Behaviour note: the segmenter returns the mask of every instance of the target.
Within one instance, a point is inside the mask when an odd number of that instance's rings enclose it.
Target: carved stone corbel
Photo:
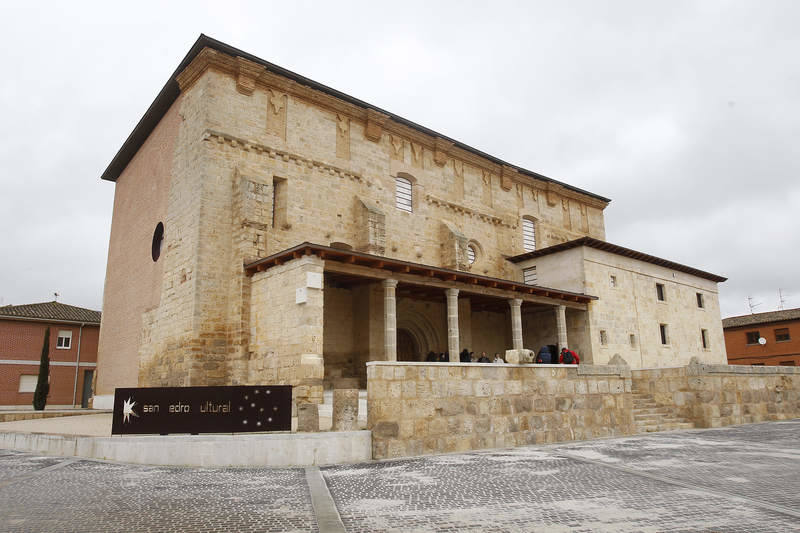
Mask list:
[[[437,165],[441,166],[445,165],[448,159],[448,154],[453,145],[453,143],[445,140],[441,138],[437,137],[435,141],[434,158],[433,156],[434,161]]]
[[[383,130],[383,126],[389,117],[372,109],[366,109],[366,126],[364,131],[366,139],[376,142],[380,141]]]
[[[518,175],[518,170],[515,168],[507,165],[503,165],[501,177],[501,187],[505,190],[511,190],[513,183],[513,177]]]
[[[236,58],[238,69],[236,84],[237,91],[245,95],[252,95],[255,89],[256,81],[262,72],[266,71],[265,67],[239,56]]]

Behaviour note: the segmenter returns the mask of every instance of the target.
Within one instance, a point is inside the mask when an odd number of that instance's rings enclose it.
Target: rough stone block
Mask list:
[[[333,391],[333,402],[332,429],[335,431],[352,431],[358,429],[358,407],[359,389],[337,389]]]
[[[297,415],[298,419],[297,430],[299,432],[319,432],[319,423],[318,404],[314,403],[302,403],[297,406]]]

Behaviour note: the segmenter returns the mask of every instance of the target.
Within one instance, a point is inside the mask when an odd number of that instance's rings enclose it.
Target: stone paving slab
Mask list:
[[[347,532],[492,532],[632,531],[795,532],[800,530],[800,420],[705,430],[695,430],[537,447],[527,447],[320,468],[324,482],[316,491],[326,487]],[[228,469],[157,467],[52,457],[0,450],[0,531],[16,533],[34,531],[278,531],[326,533],[326,523],[316,519],[306,470],[256,468]]]

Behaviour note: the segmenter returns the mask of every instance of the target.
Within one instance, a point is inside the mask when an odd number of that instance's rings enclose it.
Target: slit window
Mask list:
[[[523,248],[525,252],[533,252],[536,248],[535,235],[535,231],[534,222],[529,219],[522,219],[523,235]]]
[[[709,349],[710,345],[708,337],[708,331],[705,329],[701,329],[701,340],[703,349]]]
[[[287,180],[282,178],[274,177],[273,180],[273,200],[272,223],[273,228],[280,227],[284,227],[287,223],[287,198],[288,188]]]
[[[668,330],[668,325],[666,324],[660,324],[659,327],[661,344],[664,345],[668,345],[669,343]]]
[[[617,277],[614,275],[610,275],[610,287],[615,288],[617,287]]]
[[[604,346],[608,344],[608,338],[607,333],[605,330],[601,330],[600,333],[600,344]]]
[[[704,298],[702,293],[696,293],[697,305],[698,308],[704,308]]]
[[[534,266],[523,270],[523,280],[525,284],[532,285],[537,285],[537,278],[536,267]]]
[[[662,302],[666,300],[666,296],[665,287],[663,284],[656,284],[657,299]]]
[[[634,334],[630,334],[629,337],[629,342],[631,347],[635,348],[636,346],[636,337]]]
[[[396,208],[409,212],[413,212],[412,195],[412,183],[408,179],[400,177],[396,177]]]

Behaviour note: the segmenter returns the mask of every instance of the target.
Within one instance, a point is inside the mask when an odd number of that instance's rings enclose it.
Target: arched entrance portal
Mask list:
[[[406,329],[397,329],[397,361],[420,361],[421,359],[419,345],[412,333]]]

